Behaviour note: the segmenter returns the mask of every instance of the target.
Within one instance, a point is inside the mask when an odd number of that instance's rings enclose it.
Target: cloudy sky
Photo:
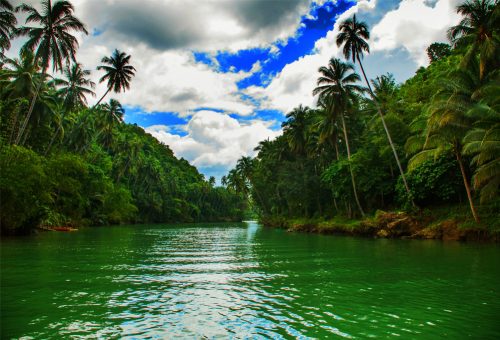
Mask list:
[[[161,141],[170,146],[177,156],[188,160],[207,176],[219,178],[232,168],[240,156],[252,156],[259,141],[279,135],[281,122],[288,111],[299,104],[314,106],[312,94],[319,66],[326,65],[331,56],[341,56],[335,42],[339,22],[355,14],[361,20],[367,22],[371,30],[371,54],[365,57],[365,67],[370,78],[390,71],[400,83],[412,76],[418,67],[427,64],[426,47],[436,41],[446,41],[445,29],[459,21],[454,9],[460,0],[167,0],[73,0],[77,16],[86,23],[90,34],[82,36],[78,59],[86,68],[94,70],[103,56],[109,55],[116,47],[132,55],[131,61],[138,71],[130,89],[126,94],[112,95],[126,107],[125,120],[130,123],[137,123]],[[104,85],[99,85],[96,91],[98,95],[105,91]],[[99,79],[98,71],[93,71],[93,78]]]

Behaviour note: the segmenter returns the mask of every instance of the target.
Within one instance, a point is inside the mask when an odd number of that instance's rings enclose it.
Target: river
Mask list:
[[[151,225],[86,228],[76,232],[46,232],[27,237],[1,239],[1,338],[176,338],[329,338],[333,337],[358,338],[400,336],[405,339],[448,337],[452,339],[471,337],[477,339],[500,339],[500,246],[493,244],[464,243],[412,240],[389,240],[288,233],[282,230],[269,229],[252,222],[237,224]]]

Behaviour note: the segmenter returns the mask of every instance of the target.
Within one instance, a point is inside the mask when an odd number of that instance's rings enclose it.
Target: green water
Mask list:
[[[500,249],[499,245],[447,243],[432,241],[380,240],[288,233],[249,223],[175,226],[161,225],[90,228],[71,233],[49,232],[22,238],[4,238],[1,243],[1,338],[8,338],[149,338],[323,338],[346,337],[356,338],[400,336],[405,339],[418,338],[500,338]]]

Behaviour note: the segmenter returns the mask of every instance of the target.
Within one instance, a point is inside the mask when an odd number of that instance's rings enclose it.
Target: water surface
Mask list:
[[[4,238],[1,243],[1,338],[176,338],[356,338],[400,336],[405,339],[418,338],[500,338],[500,249],[499,245],[468,243],[444,243],[437,241],[384,240],[288,233],[282,230],[268,229],[253,223],[241,224],[152,225],[87,228],[74,233],[48,232],[22,238]]]

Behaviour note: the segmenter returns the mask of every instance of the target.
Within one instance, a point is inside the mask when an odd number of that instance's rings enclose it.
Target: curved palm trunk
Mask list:
[[[334,146],[335,150],[336,159],[338,162],[339,158],[339,152],[337,140],[336,138],[332,138],[332,142]]]
[[[455,154],[460,168],[466,191],[470,207],[472,214],[476,223],[479,223],[480,221],[479,217],[477,213],[474,205],[470,187],[465,170],[462,159],[461,154],[458,150],[455,150]]]
[[[370,94],[373,99],[382,122],[385,131],[390,145],[400,172],[405,188],[409,197],[411,197],[410,190],[403,170],[396,150],[389,131],[384,118],[382,112],[373,92],[370,84],[368,80],[361,61],[357,53],[357,59],[361,69],[364,78],[369,90]],[[415,208],[416,206],[413,200],[413,198],[411,198],[412,203]]]
[[[63,125],[64,117],[65,115],[63,114],[61,118],[61,123],[56,130],[56,131],[52,137],[50,142],[47,148],[44,153],[45,156],[49,153],[54,142],[61,129],[62,123]]]
[[[349,167],[351,178],[353,190],[356,202],[359,210],[363,218],[365,214],[360,203],[357,192],[355,180],[354,175],[351,164],[351,156],[349,143],[348,138],[345,121],[343,115],[344,114],[340,114],[342,123],[344,135],[346,143],[346,147],[348,156],[349,163]]]
[[[26,117],[22,125],[14,142],[14,144],[19,144],[27,126],[32,114],[39,92],[41,88],[42,82],[44,81],[47,68],[47,65],[45,65],[42,72],[42,78],[37,86],[36,90],[33,97]],[[24,144],[24,142],[20,144]]]
[[[18,105],[17,110],[17,112],[15,116],[14,121],[12,124],[11,132],[9,138],[9,145],[12,144],[14,137],[17,124],[18,120],[19,120],[20,112],[20,108]]]
[[[111,88],[108,88],[106,92],[104,94],[99,100],[92,108],[90,111],[93,111],[101,102],[111,90]]]

